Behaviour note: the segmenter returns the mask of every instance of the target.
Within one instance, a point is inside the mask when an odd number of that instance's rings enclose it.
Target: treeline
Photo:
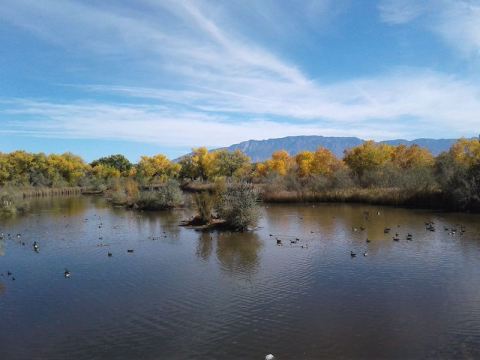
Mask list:
[[[210,152],[205,148],[197,148],[177,162],[173,162],[163,155],[143,156],[135,165],[122,155],[103,157],[88,164],[79,157],[69,153],[58,155],[33,154],[22,151],[0,154],[0,187],[51,187],[80,186],[99,190],[127,188],[126,193],[136,193],[141,189],[168,183],[174,180],[183,183],[189,182],[199,185],[214,182],[221,179],[242,181],[257,184],[265,198],[273,199],[280,194],[287,193],[298,199],[315,199],[350,200],[361,194],[369,194],[373,202],[381,193],[388,198],[391,194],[400,197],[400,201],[434,198],[443,205],[460,210],[480,210],[480,141],[461,139],[448,150],[435,158],[427,149],[416,146],[391,146],[370,141],[346,151],[342,160],[323,147],[313,152],[305,151],[293,156],[284,151],[275,152],[269,160],[255,164],[241,151],[230,152],[226,150]],[[341,193],[349,195],[342,198]]]

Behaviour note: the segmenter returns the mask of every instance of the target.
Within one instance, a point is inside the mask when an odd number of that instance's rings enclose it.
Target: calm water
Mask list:
[[[150,214],[110,208],[101,199],[84,197],[42,201],[26,217],[0,221],[0,231],[13,236],[0,241],[0,352],[0,359],[260,359],[271,352],[277,359],[424,358],[480,358],[480,216],[353,205],[321,205],[270,206],[263,209],[262,228],[251,234],[201,233],[177,225],[191,214],[187,210]],[[443,227],[460,229],[463,224],[466,234],[450,234]],[[426,221],[435,221],[436,232],[426,231]],[[33,240],[40,244],[40,253],[32,251]],[[392,234],[384,235],[384,227],[392,227]],[[71,272],[71,279],[64,278],[65,267]],[[412,242],[405,239],[408,231],[413,234]],[[400,242],[391,241],[397,231]],[[350,250],[357,252],[357,258],[350,257]],[[275,237],[285,244],[277,247]],[[289,242],[296,237],[301,240],[295,244]]]

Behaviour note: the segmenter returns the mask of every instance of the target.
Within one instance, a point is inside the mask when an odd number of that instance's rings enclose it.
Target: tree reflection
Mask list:
[[[201,232],[197,246],[196,253],[197,256],[203,260],[206,261],[209,259],[212,253],[213,249],[213,237],[211,233],[207,232]]]
[[[246,232],[248,233],[219,233],[217,240],[217,247],[216,251],[217,257],[222,266],[223,269],[233,273],[253,274],[259,266],[259,260],[258,253],[262,245],[256,233]]]

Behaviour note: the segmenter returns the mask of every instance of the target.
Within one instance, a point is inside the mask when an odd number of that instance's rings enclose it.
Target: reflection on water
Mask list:
[[[221,264],[221,269],[230,272],[237,274],[247,274],[255,272],[256,267],[259,265],[258,252],[262,245],[260,240],[258,234],[251,232],[240,233],[222,232],[200,232],[196,252],[198,257],[205,261],[209,260],[214,250],[219,263]]]
[[[360,358],[479,358],[480,354],[480,226],[478,215],[457,214],[355,205],[280,205],[264,207],[259,231],[245,233],[199,232],[179,226],[180,221],[192,215],[189,210],[149,213],[109,207],[100,197],[60,198],[36,200],[27,216],[0,220],[0,232],[12,234],[0,242],[0,298],[0,359],[133,359],[263,359],[266,353],[274,353],[277,359]],[[427,231],[425,222],[435,222],[435,231]],[[32,250],[34,240],[41,246],[38,254]],[[71,271],[71,279],[64,279],[65,267]],[[385,234],[385,227],[391,228],[391,233]],[[398,234],[399,242],[391,239]],[[351,258],[350,250],[358,255]]]

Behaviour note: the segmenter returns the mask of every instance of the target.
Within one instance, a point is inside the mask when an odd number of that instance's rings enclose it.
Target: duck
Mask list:
[[[107,255],[109,256],[107,257],[111,257],[114,255],[110,252],[109,251]]]
[[[132,253],[135,251],[132,249],[128,249],[127,251],[128,253]]]
[[[33,248],[35,252],[39,252],[39,246],[37,242],[35,241],[34,240],[33,247]]]
[[[364,257],[368,256],[368,252],[364,252],[363,255]]]
[[[355,257],[356,257],[356,253],[355,253],[352,251],[351,250],[350,254],[352,258]]]
[[[71,274],[69,270],[65,269],[64,273],[64,277],[66,278],[70,278]]]
[[[272,354],[269,354],[265,356],[265,360],[274,360],[275,358],[276,357]]]
[[[280,246],[281,244],[282,246],[282,242],[281,239],[277,238],[276,239],[276,244]]]
[[[366,241],[366,243],[370,243],[371,241],[371,240],[367,238]]]

